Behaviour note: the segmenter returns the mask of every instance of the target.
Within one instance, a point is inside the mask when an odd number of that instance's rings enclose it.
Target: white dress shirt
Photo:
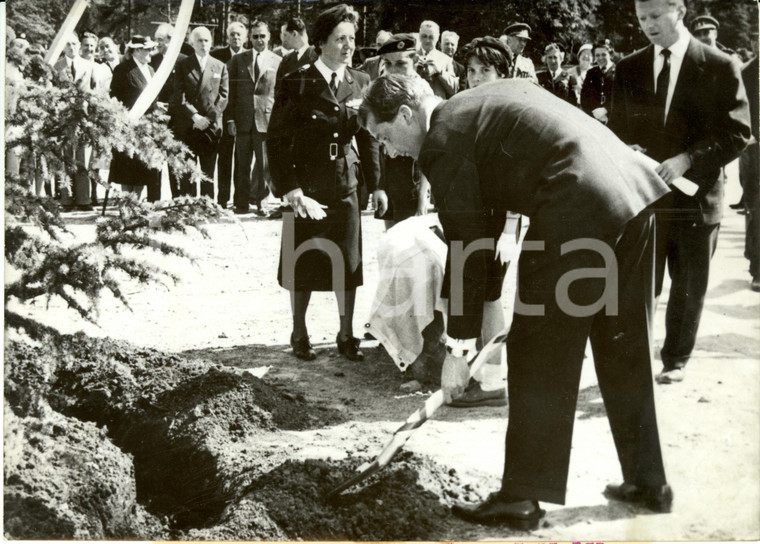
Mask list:
[[[330,69],[320,58],[313,64],[319,71],[329,85],[332,79],[332,74],[335,73],[336,77],[337,84],[340,85],[340,83],[343,79],[345,73],[346,65],[342,65],[336,70]]]
[[[209,55],[207,55],[203,57],[201,57],[196,54],[196,57],[200,66],[201,74],[205,69],[206,65],[208,61]]]
[[[671,52],[670,59],[670,68],[669,83],[666,101],[665,112],[665,119],[667,119],[679,73],[688,47],[691,36],[686,28],[682,27],[679,32],[679,36],[676,42],[668,48]],[[656,86],[658,76],[664,64],[664,58],[661,53],[664,48],[658,45],[654,45],[654,69],[653,74],[655,85],[655,94],[657,91]]]

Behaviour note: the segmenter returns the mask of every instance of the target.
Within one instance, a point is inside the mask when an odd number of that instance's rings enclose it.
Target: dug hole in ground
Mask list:
[[[183,277],[177,286],[126,286],[133,313],[109,298],[103,301],[99,328],[84,322],[57,303],[16,310],[55,328],[59,332],[35,340],[9,327],[5,339],[4,530],[7,538],[46,538],[452,540],[758,540],[760,531],[760,294],[750,291],[744,248],[744,217],[726,209],[697,346],[684,383],[656,388],[656,400],[667,474],[676,496],[672,514],[663,515],[605,499],[604,485],[622,478],[589,354],[585,362],[577,409],[566,506],[545,505],[547,516],[531,534],[464,523],[451,516],[448,506],[457,501],[478,501],[500,486],[508,408],[442,409],[417,432],[387,469],[330,504],[323,495],[377,455],[403,420],[423,403],[429,392],[405,393],[399,386],[408,381],[376,342],[364,341],[365,362],[348,362],[336,353],[337,308],[332,294],[314,293],[307,318],[318,359],[312,362],[297,361],[289,352],[290,315],[288,294],[275,283],[282,222],[250,217],[210,226],[211,239],[189,238],[181,241],[197,259],[195,264],[150,256]],[[358,291],[355,325],[358,337],[368,316],[377,275],[376,250],[383,223],[363,215],[365,286]],[[94,238],[94,214],[74,214],[66,220],[78,239]],[[667,285],[656,314],[655,345],[658,352],[663,339]],[[725,204],[739,200],[736,169],[730,168]]]

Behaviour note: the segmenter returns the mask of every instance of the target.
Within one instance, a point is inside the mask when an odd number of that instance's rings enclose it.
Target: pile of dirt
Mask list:
[[[123,473],[124,485],[136,486],[137,500],[153,514],[166,520],[173,531],[213,525],[219,520],[227,505],[237,494],[230,490],[221,466],[231,443],[267,431],[315,428],[342,421],[342,414],[325,407],[308,405],[303,397],[275,389],[256,377],[201,360],[186,361],[181,357],[152,350],[136,348],[126,343],[75,335],[52,337],[40,342],[7,341],[5,348],[5,391],[10,407],[19,418],[40,418],[34,407],[47,402],[60,419],[63,430],[88,422],[107,429],[107,434],[97,438],[134,457],[134,472]],[[27,469],[24,478],[37,481],[44,470],[35,464]],[[16,527],[14,519],[6,516],[6,527]],[[42,531],[37,536],[51,536]],[[149,532],[142,537],[153,538]]]
[[[4,441],[5,445],[4,482],[4,528],[6,538],[21,539],[57,538],[66,539],[142,538],[164,539],[169,536],[161,523],[138,504],[131,458],[110,442],[104,431],[91,424],[61,415],[40,402],[37,406],[38,417],[19,417],[5,404]]]
[[[289,461],[254,482],[245,498],[250,501],[263,503],[270,517],[290,539],[329,540],[428,540],[445,532],[444,528],[452,520],[446,503],[451,499],[479,500],[472,487],[461,482],[455,471],[444,468],[425,458],[403,451],[388,467],[359,486],[329,501],[325,498],[331,490],[355,474],[357,467],[367,459],[349,459],[341,462],[317,460],[301,462]]]

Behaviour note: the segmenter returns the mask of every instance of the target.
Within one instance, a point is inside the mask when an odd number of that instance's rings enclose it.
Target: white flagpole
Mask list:
[[[75,0],[63,24],[59,30],[51,46],[48,50],[44,60],[48,64],[52,66],[56,61],[62,52],[65,45],[65,39],[75,29],[85,10],[89,5],[89,0]]]

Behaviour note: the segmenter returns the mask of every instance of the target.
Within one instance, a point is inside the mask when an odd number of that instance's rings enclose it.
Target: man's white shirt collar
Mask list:
[[[204,71],[209,57],[209,55],[207,55],[203,57],[198,56],[197,53],[195,55],[200,67],[202,73]]]
[[[333,73],[337,73],[336,74],[338,85],[343,80],[345,72],[346,65],[341,65],[338,69],[334,70],[331,69],[319,58],[314,64],[328,84],[328,86],[331,82]]]
[[[671,53],[670,58],[670,75],[665,110],[665,119],[667,119],[681,67],[687,51],[691,37],[689,32],[683,25],[679,30],[679,36],[676,42],[667,48]],[[664,58],[661,54],[664,48],[658,45],[654,45],[654,64],[653,74],[655,86],[660,72],[664,63]]]
[[[307,44],[297,50],[297,59],[300,60],[303,56],[307,50],[310,46]]]

